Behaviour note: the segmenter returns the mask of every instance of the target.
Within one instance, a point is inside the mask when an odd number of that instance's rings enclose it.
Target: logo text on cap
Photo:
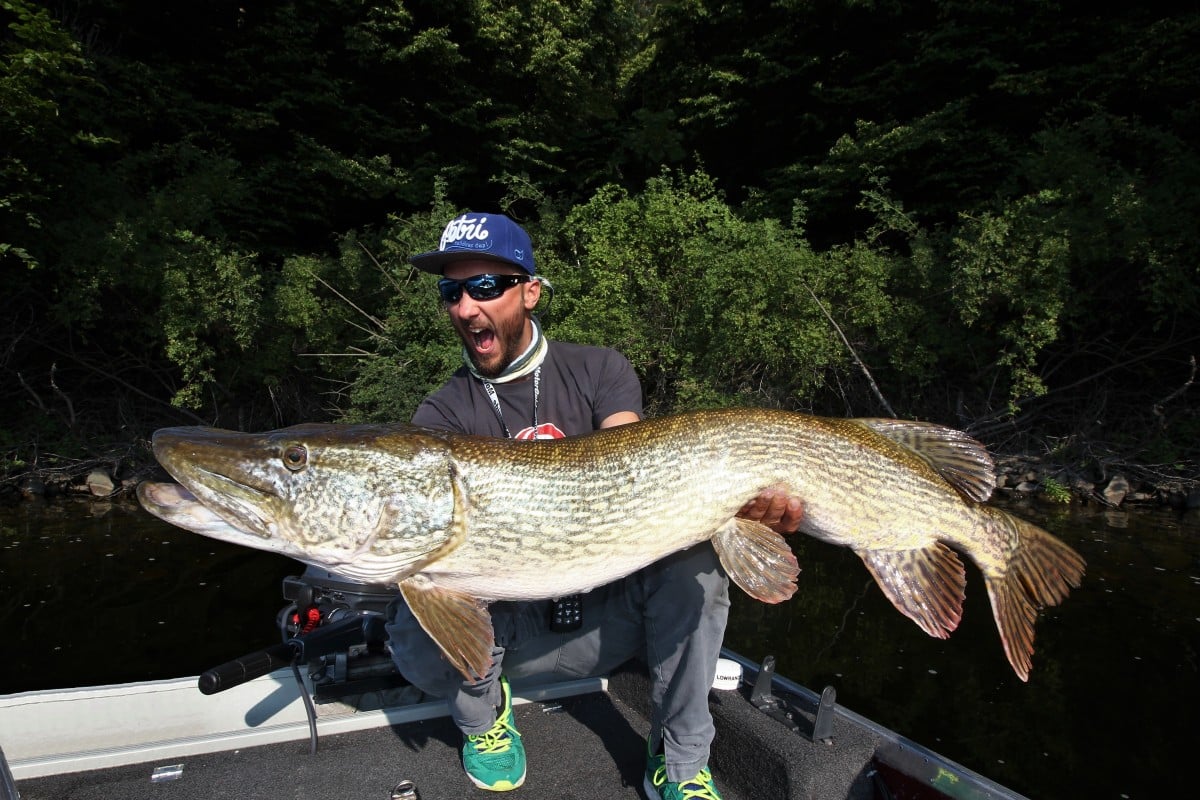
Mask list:
[[[443,232],[438,249],[444,251],[457,242],[474,240],[482,242],[488,238],[489,232],[486,227],[487,217],[469,218],[465,213],[463,216],[448,223]]]

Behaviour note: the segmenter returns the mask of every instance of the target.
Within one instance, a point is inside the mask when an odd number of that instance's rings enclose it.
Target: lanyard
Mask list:
[[[512,434],[506,424],[496,391],[491,381],[483,380],[483,386],[489,400],[504,431],[506,438],[512,438]],[[533,371],[533,428],[536,432],[538,425],[538,408],[540,396],[540,377],[541,367],[539,364]]]

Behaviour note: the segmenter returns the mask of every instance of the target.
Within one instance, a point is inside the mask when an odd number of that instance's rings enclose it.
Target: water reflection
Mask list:
[[[1009,509],[1036,521],[1076,547],[1089,562],[1083,586],[1039,620],[1033,672],[1027,685],[1015,678],[1003,655],[979,573],[969,566],[964,622],[947,641],[930,638],[888,604],[854,553],[804,538],[793,540],[802,568],[798,596],[779,607],[754,602],[736,592],[727,643],[749,657],[777,656],[780,672],[817,689],[833,683],[841,703],[1035,799],[1172,797],[1193,786],[1185,771],[1198,742],[1195,712],[1200,703],[1200,516],[1161,511],[1128,513],[1028,504]],[[132,505],[82,502],[0,509],[0,623],[7,636],[0,665],[0,692],[187,676],[276,641],[281,578],[301,570],[292,560],[206,539],[168,526]]]
[[[26,503],[0,512],[0,627],[8,635],[0,665],[0,684],[5,692],[155,679],[195,674],[229,658],[278,640],[274,617],[283,603],[279,590],[280,579],[299,570],[295,561],[195,536],[160,522],[132,504],[78,502],[50,504]]]
[[[1191,760],[1198,742],[1195,710],[1200,704],[1200,517],[1169,512],[1104,512],[1077,507],[1009,505],[1009,510],[1039,522],[1078,549],[1089,562],[1083,585],[1060,607],[1045,611],[1038,622],[1031,682],[1021,683],[1007,666],[979,572],[969,566],[967,599],[961,627],[945,642],[927,637],[883,598],[854,554],[810,540],[794,543],[802,565],[800,592],[787,604],[774,608],[736,597],[728,642],[749,655],[776,654],[781,672],[817,689],[828,683],[837,686],[839,702],[1031,797],[1046,798],[1170,796],[1193,784],[1180,767]]]

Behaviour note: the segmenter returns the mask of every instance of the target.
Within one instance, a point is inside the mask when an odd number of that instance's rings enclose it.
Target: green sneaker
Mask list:
[[[670,782],[667,778],[665,755],[648,755],[643,788],[649,800],[722,800],[721,795],[714,785],[711,773],[706,765],[693,778],[680,782]]]
[[[490,791],[509,791],[522,786],[526,775],[526,756],[520,733],[516,729],[513,718],[511,690],[507,678],[502,676],[500,680],[502,698],[501,709],[493,726],[486,733],[466,736],[462,752],[464,769],[475,786]]]

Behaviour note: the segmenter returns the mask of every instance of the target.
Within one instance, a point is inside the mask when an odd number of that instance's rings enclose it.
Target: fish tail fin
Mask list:
[[[1032,663],[1034,625],[1039,611],[1046,606],[1057,605],[1067,597],[1070,589],[1080,586],[1086,563],[1076,551],[1052,535],[1031,523],[994,508],[988,508],[993,523],[1005,527],[1008,540],[1015,543],[1007,564],[1002,571],[990,573],[985,570],[985,580],[994,616],[1006,655],[1017,676],[1027,682]]]

